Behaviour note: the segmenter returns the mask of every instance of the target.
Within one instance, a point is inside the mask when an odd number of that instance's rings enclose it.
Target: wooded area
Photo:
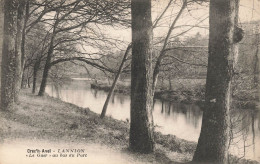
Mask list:
[[[200,135],[191,163],[235,163],[245,156],[246,138],[241,129],[237,133],[244,137],[244,156],[234,158],[230,150],[230,145],[235,143],[236,123],[244,121],[245,116],[234,117],[232,114],[237,112],[241,109],[257,113],[260,107],[259,98],[260,59],[259,54],[259,26],[260,16],[256,14],[257,19],[253,19],[256,6],[252,7],[252,21],[243,21],[240,13],[242,0],[171,0],[160,2],[148,0],[29,0],[1,0],[0,28],[1,98],[1,103],[0,107],[2,112],[15,113],[21,101],[19,100],[20,92],[29,88],[32,95],[36,94],[40,97],[46,96],[48,85],[60,86],[76,78],[87,78],[91,80],[91,87],[108,91],[106,99],[99,119],[105,119],[110,101],[114,101],[115,92],[120,92],[130,95],[130,119],[126,119],[130,126],[128,143],[131,151],[147,154],[156,152],[156,136],[153,112],[157,100],[198,105],[203,112]],[[252,113],[252,120],[248,126],[252,125],[253,143],[259,129],[255,132],[255,126],[260,126],[255,124],[255,118]],[[132,34],[125,36],[127,32]],[[188,85],[183,81],[189,81]],[[201,34],[203,30],[206,34]]]

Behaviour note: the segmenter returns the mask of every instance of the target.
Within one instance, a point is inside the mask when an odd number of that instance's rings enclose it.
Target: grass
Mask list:
[[[20,97],[20,103],[15,106],[15,111],[7,112],[0,111],[0,121],[2,126],[0,126],[0,135],[2,143],[6,140],[23,140],[23,139],[40,141],[45,140],[52,142],[66,142],[99,144],[110,148],[131,157],[133,159],[132,163],[140,162],[147,163],[183,163],[191,160],[196,147],[196,143],[180,139],[173,135],[163,135],[159,132],[155,132],[155,149],[154,153],[148,154],[141,154],[132,152],[128,149],[129,131],[129,122],[116,120],[110,117],[105,117],[104,119],[100,119],[98,114],[94,113],[88,108],[82,108],[72,104],[64,102],[58,99],[52,98],[47,96],[43,97],[32,95],[29,90],[22,90]],[[247,160],[241,163],[255,163]]]
[[[121,152],[123,152],[131,156],[138,161],[141,161],[147,163],[170,163],[191,161],[192,153],[195,149],[196,143],[179,139],[172,135],[165,136],[158,132],[155,133],[156,146],[154,154],[141,154],[132,152],[128,150],[129,130],[129,122],[116,120],[110,117],[105,117],[104,119],[100,119],[98,114],[94,113],[88,108],[82,108],[72,104],[64,102],[58,99],[52,98],[47,96],[43,97],[36,96],[29,93],[29,90],[22,90],[20,97],[20,104],[16,105],[14,111],[8,112],[0,112],[1,117],[0,118],[1,124],[0,128],[1,140],[7,140],[46,140],[53,142],[76,142],[94,143],[106,146]]]

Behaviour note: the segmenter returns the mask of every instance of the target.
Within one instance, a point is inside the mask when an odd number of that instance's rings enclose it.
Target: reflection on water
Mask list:
[[[173,134],[179,137],[184,139],[193,141],[197,141],[199,135],[201,123],[202,116],[202,112],[197,106],[193,105],[189,105],[177,103],[164,102],[157,99],[154,105],[154,109],[153,113],[154,119],[154,123],[156,126],[156,130],[160,131],[165,134]],[[64,101],[72,103],[77,105],[81,107],[89,107],[93,111],[97,113],[101,113],[103,106],[107,96],[107,93],[103,91],[92,89],[90,89],[90,84],[82,81],[73,81],[72,83],[64,85],[59,89],[53,85],[46,88],[46,92],[50,95],[54,97],[58,97]],[[118,94],[114,94],[111,98],[108,108],[107,112],[107,116],[111,116],[116,119],[123,120],[129,119],[130,115],[130,97],[126,95]]]
[[[164,134],[172,134],[184,139],[197,142],[200,132],[202,117],[202,112],[198,106],[178,103],[174,103],[166,101],[156,100],[154,103],[154,107],[153,114],[154,118],[155,130],[162,132]],[[259,124],[260,112],[253,110],[244,110],[232,113],[232,125],[233,129],[232,134],[234,138],[230,147],[232,153],[242,156],[244,155],[244,144],[248,153],[245,156],[252,159],[256,159],[260,161],[260,152],[259,147],[253,145],[260,144],[260,122]],[[66,84],[61,87],[58,87],[53,85],[46,88],[46,92],[51,96],[60,98],[61,100],[75,104],[81,107],[89,107],[93,111],[100,114],[108,93],[103,91],[92,89],[90,89],[90,83],[87,81],[73,80],[70,84]],[[119,94],[114,94],[110,101],[107,112],[107,116],[110,116],[116,119],[123,120],[129,119],[130,115],[130,96]]]

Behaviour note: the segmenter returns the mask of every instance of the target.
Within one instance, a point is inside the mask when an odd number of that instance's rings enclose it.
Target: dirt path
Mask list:
[[[47,140],[21,140],[17,141],[11,140],[13,141],[5,141],[5,143],[1,144],[0,149],[0,157],[1,164],[71,164],[75,163],[80,164],[102,164],[106,163],[121,164],[130,164],[134,163],[139,164],[148,163],[143,161],[138,161],[130,155],[125,152],[113,149],[108,147],[104,145],[99,144],[63,142],[51,142]],[[34,150],[38,150],[42,151],[43,148],[48,151],[51,150],[51,153],[27,153]],[[68,149],[71,150],[77,149],[81,153],[60,153]],[[57,157],[53,157],[56,153]],[[72,154],[75,156],[68,156]]]

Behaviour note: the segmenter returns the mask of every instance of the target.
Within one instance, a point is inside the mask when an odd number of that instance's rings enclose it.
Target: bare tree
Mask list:
[[[100,38],[94,38],[90,35],[91,36],[86,36],[86,32],[93,33],[93,28],[95,25],[98,29],[98,24],[107,25],[115,22],[125,24],[126,19],[120,18],[127,16],[127,4],[123,1],[118,2],[106,1],[108,2],[100,1],[88,1],[76,0],[69,3],[72,5],[69,5],[64,2],[60,5],[66,5],[66,8],[63,10],[57,10],[55,18],[53,18],[51,26],[52,30],[52,36],[50,40],[49,49],[47,55],[46,63],[44,69],[42,81],[40,89],[38,95],[43,95],[45,90],[46,84],[47,82],[48,72],[51,66],[51,63],[55,49],[58,45],[79,40],[83,40],[87,38],[93,41],[91,42],[87,42],[91,45],[95,44],[99,44]],[[59,36],[66,36],[65,32],[71,36],[75,36],[75,32],[78,37],[68,38],[59,41]]]
[[[162,48],[156,61],[155,67],[153,73],[153,93],[154,95],[156,85],[157,83],[157,81],[160,69],[161,63],[164,57],[166,52],[165,51],[166,47],[167,49],[167,44],[170,38],[172,32],[177,22],[185,8],[186,8],[187,4],[187,0],[183,0],[182,6],[176,17],[172,23],[165,38],[163,42],[164,42]]]

